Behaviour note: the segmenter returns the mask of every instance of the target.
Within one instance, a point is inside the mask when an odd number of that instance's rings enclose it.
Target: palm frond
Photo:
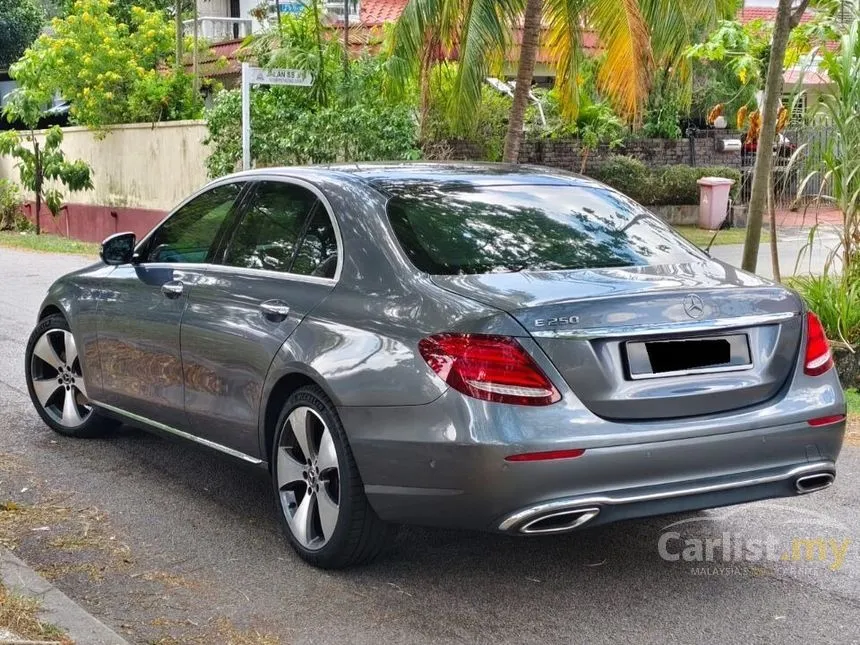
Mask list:
[[[640,8],[638,0],[592,0],[590,4],[589,23],[599,35],[606,54],[598,74],[598,85],[608,96],[620,114],[630,122],[638,119],[649,90],[649,85],[653,64],[653,59],[648,26]]]
[[[556,67],[556,86],[559,92],[563,118],[572,120],[576,118],[580,103],[579,89],[580,85],[579,79],[583,52],[583,25],[589,0],[545,0],[544,17],[547,29],[547,33],[545,46]]]
[[[454,120],[468,124],[474,117],[481,95],[481,88],[490,68],[494,53],[506,51],[510,44],[511,18],[517,19],[522,13],[524,4],[522,0],[465,0],[465,8],[461,28],[458,35],[459,65],[449,112]]]

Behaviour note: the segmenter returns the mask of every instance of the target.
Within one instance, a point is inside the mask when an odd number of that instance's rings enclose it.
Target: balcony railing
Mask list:
[[[197,20],[199,37],[213,43],[248,37],[251,33],[252,25],[252,19],[219,17],[199,17]],[[194,25],[194,20],[185,20],[183,24],[184,35],[193,35]]]

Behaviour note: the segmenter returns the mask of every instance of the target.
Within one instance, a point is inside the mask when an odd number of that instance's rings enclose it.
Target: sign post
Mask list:
[[[252,84],[283,85],[308,87],[313,85],[314,78],[312,74],[305,70],[277,68],[267,69],[252,66],[247,63],[242,63],[241,86],[242,110],[242,167],[244,171],[251,168],[250,137],[251,120],[250,115],[250,89]]]

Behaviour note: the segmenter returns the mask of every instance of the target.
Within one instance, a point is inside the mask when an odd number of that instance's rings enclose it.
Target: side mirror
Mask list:
[[[100,251],[100,256],[103,262],[108,265],[119,265],[131,263],[133,257],[136,238],[135,234],[130,232],[124,232],[115,234],[105,239],[102,243]]]

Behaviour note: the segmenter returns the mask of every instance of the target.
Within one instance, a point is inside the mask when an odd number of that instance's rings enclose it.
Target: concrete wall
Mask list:
[[[92,167],[94,190],[74,192],[64,191],[65,205],[55,219],[43,206],[40,221],[44,231],[92,242],[99,242],[112,233],[127,231],[143,236],[179,202],[207,182],[205,163],[208,152],[203,142],[206,132],[205,121],[180,121],[158,124],[133,124],[117,126],[109,132],[98,135],[87,128],[77,127],[64,128],[63,149],[68,160],[83,159]],[[0,156],[0,177],[19,180],[14,158]],[[35,210],[31,194],[26,194],[25,216],[35,221]]]
[[[93,170],[94,190],[64,194],[68,204],[83,204],[117,208],[169,210],[179,201],[208,182],[205,166],[208,151],[202,142],[206,134],[205,121],[178,121],[158,124],[135,124],[116,126],[101,137],[89,129],[81,127],[64,128],[63,149],[68,159],[84,159]],[[13,158],[0,156],[0,175],[17,181],[19,175]]]

